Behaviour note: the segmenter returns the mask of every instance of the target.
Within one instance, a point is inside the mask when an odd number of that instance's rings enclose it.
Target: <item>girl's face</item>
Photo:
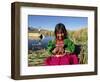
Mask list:
[[[63,40],[64,38],[64,33],[62,31],[58,31],[56,34],[57,39],[59,40]]]

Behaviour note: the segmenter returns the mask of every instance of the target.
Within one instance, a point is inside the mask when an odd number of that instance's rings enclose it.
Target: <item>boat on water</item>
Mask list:
[[[35,40],[39,40],[44,38],[45,36],[43,34],[37,33],[28,33],[28,38],[32,40],[32,39]]]

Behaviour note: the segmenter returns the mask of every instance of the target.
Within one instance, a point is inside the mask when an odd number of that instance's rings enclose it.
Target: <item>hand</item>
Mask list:
[[[59,50],[59,48],[57,47],[53,49],[55,50],[52,51],[53,54],[56,54]]]
[[[59,48],[59,53],[62,54],[65,52],[64,48],[62,47]]]

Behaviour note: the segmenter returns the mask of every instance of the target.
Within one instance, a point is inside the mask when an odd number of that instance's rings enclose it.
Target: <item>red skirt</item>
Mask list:
[[[76,54],[72,53],[68,54],[70,53],[66,53],[65,55],[59,57],[55,56],[51,56],[47,58],[46,57],[45,64],[46,65],[65,65],[78,64],[79,62],[78,63],[78,58]]]

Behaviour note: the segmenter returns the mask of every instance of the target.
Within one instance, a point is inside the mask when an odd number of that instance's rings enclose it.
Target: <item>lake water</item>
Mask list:
[[[41,40],[34,40],[28,39],[28,50],[36,50],[43,49],[47,47],[49,41],[54,39],[54,37],[48,36],[45,37]]]

